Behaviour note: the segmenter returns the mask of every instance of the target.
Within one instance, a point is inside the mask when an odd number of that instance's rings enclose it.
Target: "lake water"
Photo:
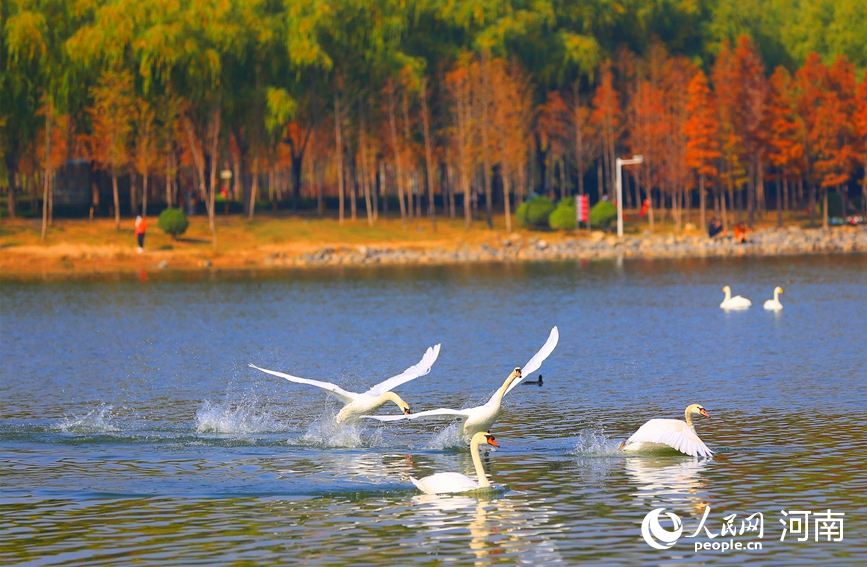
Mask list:
[[[311,565],[672,564],[863,565],[867,557],[867,255],[667,261],[575,262],[283,273],[267,277],[205,277],[191,280],[165,273],[114,281],[30,284],[4,283],[0,287],[0,563],[46,565]],[[427,347],[441,341],[443,350],[431,373],[396,389],[416,410],[480,404],[542,345],[554,324],[560,328],[560,344],[542,368],[544,387],[522,386],[510,392],[493,431],[502,447],[483,459],[497,490],[479,495],[422,497],[407,479],[450,470],[472,475],[472,463],[449,421],[417,421],[335,428],[330,421],[341,404],[316,388],[290,383],[248,368],[248,362],[361,391],[417,362]],[[696,421],[699,435],[717,454],[712,458],[624,456],[616,447],[649,418],[683,418],[683,408],[698,401],[713,417]],[[657,508],[665,508],[660,527],[671,532],[670,512],[682,519],[682,537],[668,549],[655,550],[641,537],[642,520]],[[718,307],[725,283],[754,302],[748,311],[726,313]],[[784,288],[782,313],[765,312],[761,307],[777,284]],[[740,528],[747,516],[762,513],[763,536]],[[722,551],[720,543],[761,544],[763,549]],[[720,533],[731,514],[735,535]],[[400,411],[390,403],[380,413]]]

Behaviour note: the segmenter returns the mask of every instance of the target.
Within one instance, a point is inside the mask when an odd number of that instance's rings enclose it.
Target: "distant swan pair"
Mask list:
[[[725,298],[720,305],[721,308],[727,310],[736,310],[749,308],[752,304],[750,300],[739,295],[732,297],[730,286],[726,286],[721,289],[725,294]],[[765,310],[781,310],[783,307],[779,299],[779,294],[784,293],[783,289],[779,286],[774,289],[774,298],[766,301],[763,306]]]

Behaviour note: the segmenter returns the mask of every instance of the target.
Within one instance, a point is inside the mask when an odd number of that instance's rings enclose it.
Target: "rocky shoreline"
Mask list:
[[[626,236],[621,239],[595,230],[590,237],[567,238],[557,242],[550,242],[543,236],[523,237],[515,234],[496,245],[485,244],[449,249],[438,248],[428,249],[392,248],[367,246],[347,247],[323,247],[313,252],[296,255],[280,252],[274,252],[264,257],[262,264],[266,266],[296,266],[372,265],[407,264],[444,264],[482,262],[536,261],[572,259],[721,257],[746,256],[765,256],[822,253],[839,253],[867,251],[867,227],[848,227],[825,230],[790,228],[764,230],[750,234],[750,242],[738,243],[727,237],[714,240],[702,235],[658,235]]]

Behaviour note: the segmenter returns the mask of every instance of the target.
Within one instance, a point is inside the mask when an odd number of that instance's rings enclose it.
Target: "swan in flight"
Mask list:
[[[503,384],[494,394],[486,404],[480,406],[459,410],[442,408],[397,416],[363,416],[368,419],[374,419],[385,422],[406,419],[414,419],[432,416],[444,416],[461,418],[462,424],[462,435],[467,439],[471,439],[476,433],[488,431],[496,420],[500,412],[502,399],[505,395],[521,382],[524,376],[536,371],[548,357],[557,345],[559,338],[558,328],[555,326],[551,331],[546,343],[523,367],[515,367]]]
[[[721,289],[725,294],[725,298],[720,305],[721,308],[726,310],[735,309],[745,309],[751,306],[751,302],[750,300],[739,295],[737,296],[731,297],[731,290],[729,286],[726,286]]]
[[[643,425],[626,441],[620,444],[619,449],[629,452],[657,449],[663,446],[667,446],[686,454],[695,457],[699,456],[710,457],[713,453],[696,434],[692,419],[692,415],[699,415],[710,418],[708,412],[699,404],[692,404],[685,409],[685,422],[677,419],[651,419]]]
[[[463,474],[454,472],[438,473],[418,480],[412,477],[409,478],[417,488],[427,494],[461,493],[491,487],[485,473],[479,451],[479,447],[483,442],[496,447],[501,446],[488,431],[482,431],[473,435],[470,446],[471,455],[477,477],[477,481]]]
[[[773,310],[775,311],[780,310],[784,307],[779,300],[779,294],[785,293],[781,287],[777,286],[774,290],[774,298],[765,301],[763,307],[767,310]]]
[[[389,401],[394,402],[406,415],[410,415],[410,407],[406,402],[391,390],[402,384],[429,373],[439,354],[441,345],[437,344],[433,347],[429,347],[419,363],[408,368],[400,374],[392,377],[374,386],[362,393],[349,392],[332,383],[302,378],[248,364],[253,368],[272,375],[284,378],[292,382],[315,386],[331,392],[345,404],[343,408],[336,417],[336,422],[357,423],[362,415],[372,412]]]

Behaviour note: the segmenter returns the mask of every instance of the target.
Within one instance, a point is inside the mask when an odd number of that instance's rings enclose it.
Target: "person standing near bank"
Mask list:
[[[147,227],[147,220],[141,217],[142,216],[137,216],[135,222],[135,233],[137,238],[138,246],[138,253],[143,253],[144,240]]]

